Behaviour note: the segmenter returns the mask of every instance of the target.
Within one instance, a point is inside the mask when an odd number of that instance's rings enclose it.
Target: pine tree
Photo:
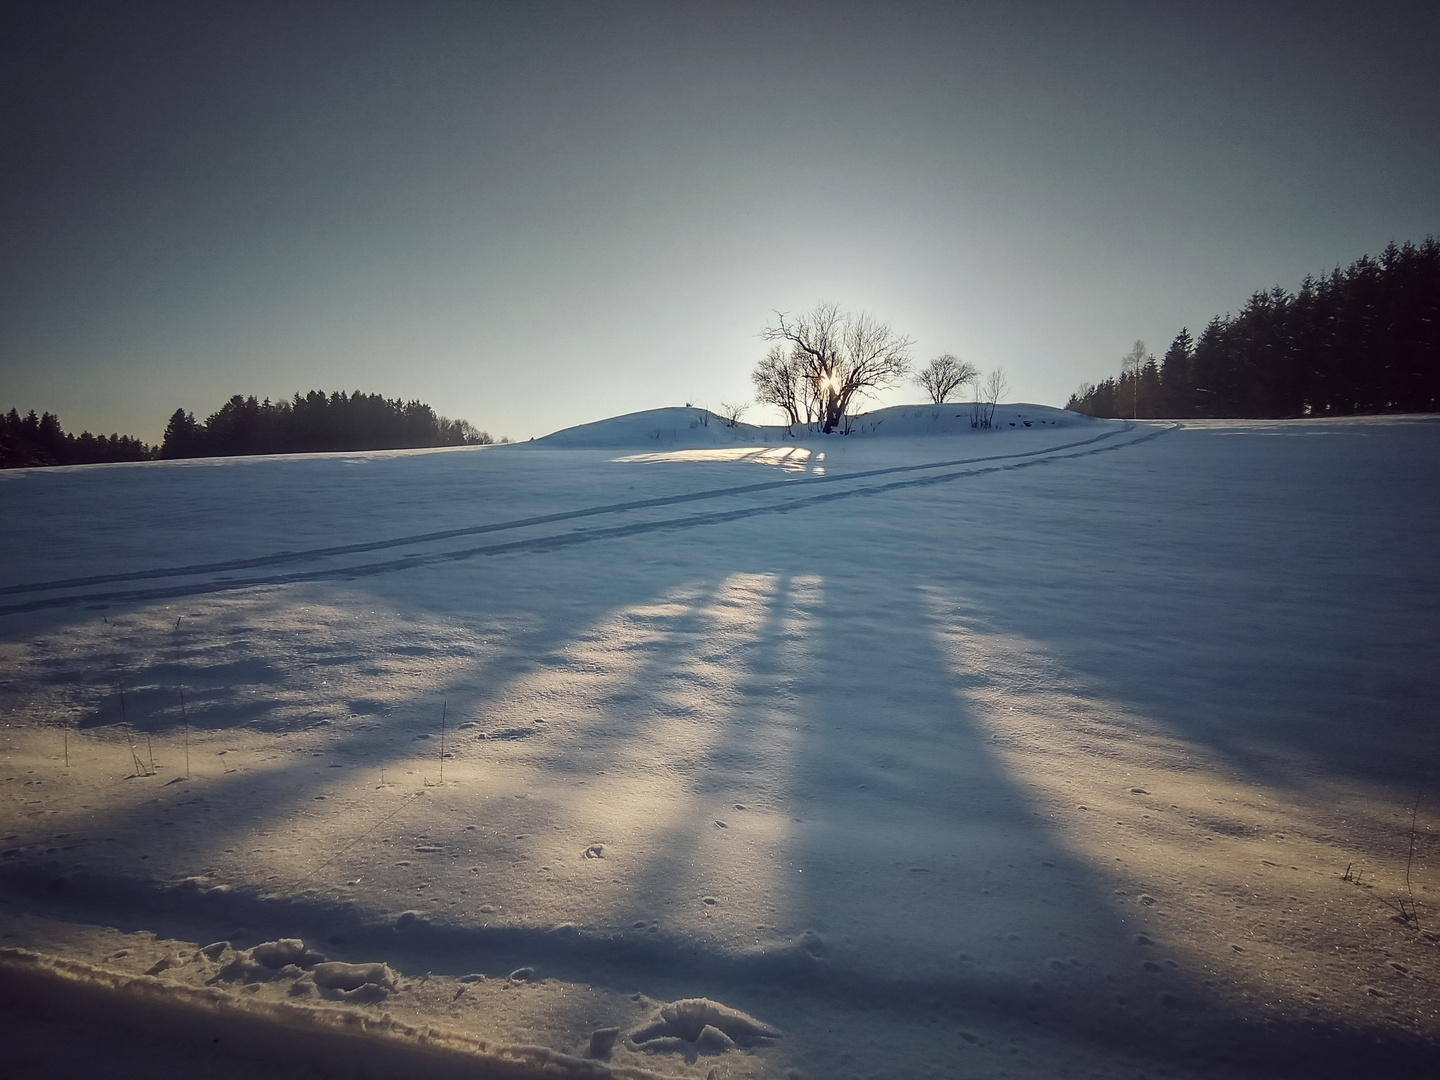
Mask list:
[[[159,454],[161,458],[172,459],[196,457],[205,455],[208,451],[207,434],[203,426],[196,421],[194,415],[180,407],[171,417],[167,425]]]

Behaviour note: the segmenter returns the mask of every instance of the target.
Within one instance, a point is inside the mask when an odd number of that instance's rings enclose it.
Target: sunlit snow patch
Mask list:
[[[812,451],[802,447],[726,447],[721,448],[691,449],[629,455],[614,459],[616,462],[637,463],[721,462],[747,462],[778,467],[788,472],[804,472]]]

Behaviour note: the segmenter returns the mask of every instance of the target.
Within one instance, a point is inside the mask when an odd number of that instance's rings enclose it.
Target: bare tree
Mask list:
[[[927,391],[933,404],[943,404],[957,388],[978,378],[978,369],[968,361],[961,361],[952,354],[946,353],[932,359],[915,377],[915,382]]]
[[[1010,391],[1010,383],[1002,368],[996,368],[990,374],[986,382],[986,394],[988,402],[993,406],[1005,395]]]
[[[1010,384],[1002,368],[997,367],[990,374],[986,382],[985,390],[988,410],[987,421],[987,427],[992,426],[995,409],[1000,399],[1010,391]]]
[[[810,422],[813,418],[810,414],[810,402],[807,393],[808,385],[803,378],[801,369],[784,346],[776,344],[755,368],[751,377],[755,386],[757,403],[776,405],[783,410],[790,425]],[[805,414],[802,419],[802,407]]]
[[[995,368],[982,383],[977,377],[974,381],[974,399],[971,406],[972,427],[987,429],[992,428],[995,409],[998,402],[1010,389],[1008,379],[1001,368]]]
[[[1122,381],[1126,376],[1130,377],[1132,384],[1132,419],[1138,418],[1138,389],[1141,372],[1147,358],[1147,349],[1143,340],[1137,339],[1131,349],[1121,360]]]
[[[721,401],[719,414],[727,427],[733,428],[738,425],[749,406],[748,402],[732,403]]]
[[[777,311],[777,323],[761,332],[765,340],[780,343],[780,353],[773,349],[752,377],[760,386],[762,369],[782,362],[792,366],[797,408],[791,415],[798,422],[798,404],[809,396],[815,401],[815,418],[821,422],[823,431],[830,433],[841,421],[856,394],[866,395],[897,384],[909,371],[912,339],[896,334],[889,326],[864,313],[856,315],[842,312],[834,303],[821,302],[810,312],[793,319]]]

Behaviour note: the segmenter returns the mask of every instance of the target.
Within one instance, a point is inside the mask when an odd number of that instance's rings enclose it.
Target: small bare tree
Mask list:
[[[1008,379],[1001,368],[997,368],[992,371],[983,383],[977,378],[974,382],[974,399],[971,406],[972,427],[989,430],[992,426],[995,409],[998,402],[1010,389]]]
[[[1137,339],[1131,349],[1121,360],[1121,369],[1122,379],[1129,377],[1132,384],[1132,419],[1138,418],[1138,389],[1141,373],[1147,357],[1147,349],[1143,340]]]
[[[993,426],[993,417],[998,401],[1010,391],[1010,384],[1002,368],[997,367],[990,374],[986,382],[986,395],[988,412],[987,419],[987,427]]]
[[[727,427],[733,428],[738,425],[749,406],[748,402],[732,403],[721,401],[719,414]]]
[[[896,334],[889,326],[864,313],[854,315],[843,312],[833,303],[821,302],[810,312],[793,319],[777,311],[777,324],[765,328],[761,337],[781,345],[779,354],[773,349],[752,377],[760,386],[762,369],[782,362],[791,366],[799,400],[814,398],[816,418],[826,433],[833,431],[847,413],[855,394],[868,394],[897,384],[909,371],[912,339]],[[790,414],[798,422],[798,409]]]
[[[925,390],[934,405],[943,404],[957,388],[976,379],[979,370],[969,361],[961,361],[952,354],[946,353],[932,359],[915,377],[915,382]]]

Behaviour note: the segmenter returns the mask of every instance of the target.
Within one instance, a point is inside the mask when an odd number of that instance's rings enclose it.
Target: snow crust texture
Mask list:
[[[1440,424],[1420,418],[1124,425],[1031,406],[1001,407],[996,431],[974,432],[961,408],[909,407],[857,419],[848,435],[704,425],[690,409],[637,414],[518,447],[29,470],[0,475],[0,997],[20,1022],[9,1074],[412,1075],[757,1078],[1434,1075],[1440,1067],[1440,917],[1434,843],[1440,683]],[[124,1030],[145,1030],[145,1055],[113,1052]]]

